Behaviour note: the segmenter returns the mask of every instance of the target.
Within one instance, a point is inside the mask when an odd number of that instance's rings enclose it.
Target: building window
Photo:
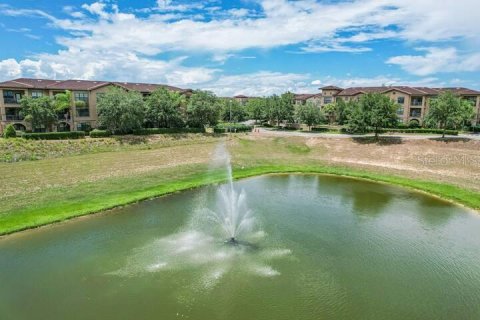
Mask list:
[[[403,97],[398,97],[397,99],[397,103],[400,104],[404,104],[405,100],[405,98]]]
[[[327,104],[332,103],[333,100],[331,96],[327,96],[325,97],[324,98],[324,104]]]
[[[77,131],[83,131],[87,132],[91,131],[91,125],[88,123],[78,123],[77,126]]]
[[[76,113],[78,117],[89,117],[88,93],[86,92],[75,92],[74,94],[74,98],[76,110]]]
[[[421,117],[421,108],[411,108],[410,111],[410,117]]]
[[[39,98],[43,96],[43,92],[41,91],[32,91],[31,95],[33,99],[34,98],[35,100],[35,98]]]
[[[421,97],[417,97],[419,96],[415,97],[415,96],[411,98],[411,105],[414,106],[422,106],[423,100],[423,98]]]
[[[19,104],[23,96],[23,91],[16,91],[8,90],[4,90],[3,93],[4,104]]]
[[[6,118],[7,121],[19,121],[23,120],[23,117],[20,112],[21,108],[5,108]]]
[[[399,107],[397,110],[397,115],[402,116],[403,116],[404,112],[404,107],[402,106],[403,107]]]

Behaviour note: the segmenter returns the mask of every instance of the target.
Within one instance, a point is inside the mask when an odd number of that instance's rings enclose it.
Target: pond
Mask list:
[[[480,319],[480,217],[458,206],[418,193],[392,186],[338,177],[307,175],[278,175],[252,178],[233,183],[236,190],[244,190],[243,199],[255,220],[255,226],[233,245],[226,242],[212,219],[204,219],[208,211],[218,210],[218,185],[179,193],[121,208],[102,214],[0,238],[0,319],[9,319],[305,319]]]

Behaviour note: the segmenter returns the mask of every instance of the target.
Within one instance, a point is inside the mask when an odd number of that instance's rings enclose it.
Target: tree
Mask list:
[[[436,126],[443,129],[442,138],[445,138],[445,132],[448,127],[457,128],[467,121],[472,119],[474,114],[474,109],[472,105],[469,101],[461,99],[462,98],[449,91],[445,91],[436,98],[431,100],[428,112],[425,118],[425,124],[432,126]]]
[[[326,105],[325,105],[322,110],[326,116],[330,125],[331,124],[336,120],[337,107],[335,103],[330,103]]]
[[[15,138],[16,136],[16,131],[13,125],[12,124],[8,124],[5,128],[4,133],[4,138]]]
[[[215,126],[217,124],[221,107],[218,98],[212,93],[207,91],[195,90],[190,97],[187,109],[188,122],[190,126],[195,127]]]
[[[167,128],[172,127],[183,127],[184,123],[182,116],[182,109],[185,104],[185,97],[178,92],[165,89],[166,88],[160,88],[156,90],[147,98],[145,106],[145,121],[153,124],[154,126]]]
[[[63,93],[59,93],[55,95],[54,100],[54,106],[57,111],[60,112],[70,109],[72,102],[72,96],[70,91],[67,90]]]
[[[47,130],[51,130],[52,126],[57,122],[57,112],[54,105],[53,99],[47,96],[39,97],[40,98],[25,97],[20,101],[22,109],[20,113],[24,117],[25,121],[29,122],[33,129],[44,127]]]
[[[295,112],[294,98],[295,98],[294,94],[290,92],[286,92],[280,96],[280,109],[278,114],[281,120],[292,121],[293,121]]]
[[[388,97],[380,93],[367,93],[362,96],[358,102],[351,106],[353,108],[348,112],[350,113],[348,123],[349,131],[358,132],[365,132],[369,127],[374,129],[375,137],[378,138],[378,132],[380,128],[394,126],[397,122],[397,117],[396,112],[397,108],[397,104]]]
[[[318,107],[311,102],[308,102],[304,105],[297,106],[296,111],[296,117],[299,122],[307,125],[309,130],[311,130],[311,127],[319,123],[324,120],[324,116],[322,112],[319,107]]]
[[[128,92],[119,88],[111,88],[100,98],[97,104],[97,108],[99,125],[114,133],[128,133],[134,130],[141,128],[144,121],[144,109],[145,107],[143,97],[139,92],[133,91]]]
[[[266,115],[266,99],[264,98],[252,98],[254,99],[249,99],[246,105],[246,110],[249,118],[255,120],[255,122],[258,122],[258,120],[264,119]]]
[[[245,120],[247,114],[246,113],[245,107],[243,106],[237,101],[233,99],[223,99],[222,102],[222,110],[221,117],[223,121],[231,122],[240,122]]]

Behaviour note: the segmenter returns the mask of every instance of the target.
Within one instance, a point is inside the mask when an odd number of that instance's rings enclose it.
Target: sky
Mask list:
[[[161,83],[187,88],[211,90],[220,96],[246,95],[261,96],[288,91],[299,93],[317,93],[319,87],[332,84],[340,87],[394,85],[461,87],[480,89],[480,0],[296,0],[238,0],[230,1],[208,0],[201,1],[193,0],[103,0],[99,1],[77,0],[0,0],[0,81],[23,77],[58,79],[87,79],[119,81]]]

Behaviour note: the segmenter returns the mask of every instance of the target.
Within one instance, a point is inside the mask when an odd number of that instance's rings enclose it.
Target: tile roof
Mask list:
[[[336,95],[341,96],[353,96],[358,94],[371,93],[383,93],[388,92],[394,90],[403,92],[410,95],[437,95],[446,90],[450,90],[457,94],[462,95],[480,95],[480,91],[464,88],[439,88],[419,87],[397,86],[383,86],[379,87],[356,87],[346,88]]]
[[[241,99],[247,99],[250,97],[243,95],[237,95],[235,96],[234,97],[234,98]]]
[[[306,100],[310,98],[314,97],[318,95],[321,95],[317,93],[318,94],[294,94],[294,99],[297,100]]]
[[[142,92],[151,92],[160,87],[164,87],[170,90],[185,92],[188,92],[188,90],[166,85],[143,83],[119,82],[100,81],[88,80],[54,80],[42,79],[20,78],[0,83],[0,87],[9,88],[34,89],[71,90],[83,90],[87,91],[96,89],[108,85],[116,85],[124,88],[128,90],[134,90]]]
[[[330,86],[332,85],[328,86],[327,86],[319,88],[319,89],[324,90],[336,90],[340,91],[344,89],[341,88],[336,86]]]

